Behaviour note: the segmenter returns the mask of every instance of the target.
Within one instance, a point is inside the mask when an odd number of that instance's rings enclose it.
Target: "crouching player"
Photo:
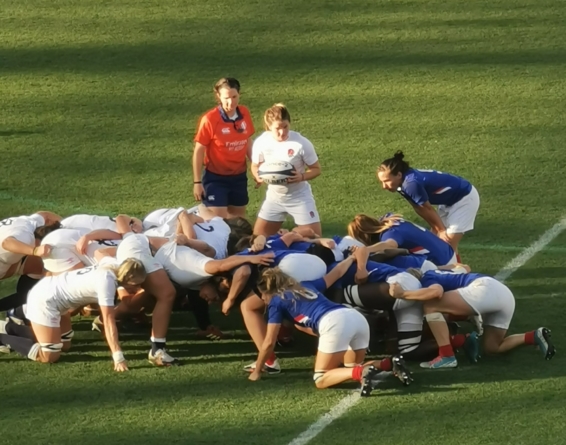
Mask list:
[[[106,265],[98,267],[90,267],[44,278],[29,292],[24,314],[31,323],[32,334],[23,332],[30,329],[25,326],[9,326],[16,323],[9,322],[3,325],[4,333],[0,333],[0,342],[24,356],[42,363],[53,363],[58,361],[62,351],[69,350],[73,333],[69,311],[82,306],[96,303],[100,306],[106,327],[106,337],[114,362],[114,369],[119,372],[128,370],[127,364],[119,344],[113,308],[116,293],[119,286],[131,293],[135,293],[146,278],[146,272],[142,263],[134,259],[128,259],[119,265]],[[37,343],[30,338],[36,337]]]
[[[332,302],[320,293],[335,281],[334,272],[337,276],[349,267],[351,260],[346,260],[343,264],[322,279],[311,282],[299,283],[276,268],[266,269],[262,273],[257,286],[267,307],[268,320],[267,333],[258,355],[255,368],[249,376],[250,380],[255,381],[260,379],[264,363],[272,353],[276,342],[278,332],[284,317],[289,316],[294,319],[297,327],[305,332],[319,337],[318,351],[315,362],[314,381],[317,388],[324,389],[349,380],[361,381],[361,396],[368,396],[373,389],[376,376],[382,370],[390,370],[406,384],[410,383],[411,379],[401,356],[363,364],[370,337],[369,325],[364,317],[357,311]],[[343,362],[346,368],[338,368]]]
[[[390,288],[391,295],[397,298],[423,301],[424,312],[430,328],[439,346],[439,356],[430,362],[421,363],[421,367],[433,369],[458,366],[452,345],[448,327],[443,314],[460,316],[481,315],[484,323],[483,346],[485,354],[494,355],[504,353],[524,344],[538,346],[547,361],[555,355],[555,348],[550,339],[550,331],[544,327],[522,334],[506,336],[515,308],[515,299],[510,289],[494,278],[476,273],[460,274],[447,271],[434,270],[428,272],[421,276],[422,290],[406,291],[394,284]],[[479,345],[474,348],[467,348],[470,360],[475,363],[479,356]],[[477,342],[477,336],[473,333],[467,338],[468,342]]]

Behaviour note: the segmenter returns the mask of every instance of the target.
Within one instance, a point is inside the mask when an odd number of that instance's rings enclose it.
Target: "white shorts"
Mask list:
[[[309,188],[308,192],[304,192],[297,196],[277,195],[273,196],[268,193],[265,200],[262,205],[259,212],[258,217],[266,221],[277,222],[283,222],[289,214],[293,219],[295,224],[299,226],[307,225],[320,222],[320,218],[317,210],[315,200]]]
[[[156,254],[156,258],[165,269],[171,280],[186,288],[193,289],[197,289],[212,276],[205,271],[206,264],[214,259],[208,257],[193,249],[186,246],[177,245],[174,241],[170,241],[162,246]]]
[[[397,299],[394,304],[393,309],[396,319],[398,332],[410,332],[422,330],[424,314],[422,303],[416,300],[411,300]],[[387,279],[388,284],[398,283],[407,291],[418,290],[422,288],[420,281],[412,275],[406,272],[402,272]]]
[[[327,267],[323,260],[316,256],[305,253],[293,253],[284,257],[280,262],[278,266],[282,272],[299,282],[306,281],[313,281],[321,278],[327,273]]]
[[[473,185],[470,193],[451,206],[439,205],[437,211],[449,234],[464,233],[473,230],[474,226],[474,222],[480,205],[480,198],[476,189]]]
[[[457,290],[460,295],[474,310],[478,314],[482,316],[484,325],[507,330],[513,317],[515,306],[515,300],[511,291],[507,286],[493,278],[489,277],[483,277],[477,279],[466,287]]]
[[[69,270],[78,264],[83,262],[83,258],[78,253],[74,247],[66,246],[54,246],[48,257],[43,260],[45,269],[53,273],[61,273]],[[84,264],[88,266],[89,264]]]
[[[29,292],[27,298],[27,302],[24,306],[24,313],[27,319],[34,323],[50,327],[59,327],[60,325],[61,314],[54,304],[50,304],[50,300],[53,294],[53,290],[50,279],[43,279],[36,284]]]
[[[124,235],[123,239],[117,249],[116,258],[120,264],[127,259],[132,258],[140,260],[144,266],[147,274],[163,269],[162,264],[152,256],[148,238],[142,234],[129,233]]]
[[[438,268],[435,264],[428,260],[425,260],[421,266],[420,270],[421,270],[422,273],[426,273],[428,271],[435,270],[439,269]]]
[[[319,333],[319,338],[318,351],[325,353],[334,353],[346,351],[351,348],[354,351],[367,349],[370,338],[370,331],[368,323],[364,316],[354,309],[348,308],[340,308],[327,313],[320,320],[318,329]]]

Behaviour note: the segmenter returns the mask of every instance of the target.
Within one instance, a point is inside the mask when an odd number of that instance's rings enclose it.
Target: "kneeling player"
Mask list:
[[[364,317],[357,311],[337,304],[330,301],[320,293],[330,285],[349,268],[353,259],[347,259],[322,279],[309,283],[304,282],[300,284],[276,268],[264,270],[258,283],[258,287],[267,306],[268,320],[266,337],[259,352],[254,371],[250,374],[249,379],[253,381],[260,379],[263,365],[272,352],[277,339],[279,328],[284,317],[289,316],[294,319],[300,329],[306,332],[319,337],[318,351],[315,363],[314,381],[317,388],[322,389],[350,380],[360,381],[362,397],[370,394],[374,385],[374,380],[380,370],[392,370],[406,385],[412,381],[401,357],[363,364],[369,341],[369,326]],[[342,362],[347,368],[338,368]]]
[[[113,308],[117,287],[121,286],[130,292],[136,292],[147,275],[141,262],[129,258],[118,266],[109,266],[91,267],[64,273],[60,275],[43,278],[29,293],[25,313],[37,342],[31,339],[32,335],[21,335],[21,331],[27,327],[18,325],[16,330],[12,331],[8,323],[4,326],[6,333],[0,335],[0,342],[32,360],[44,363],[53,363],[59,360],[62,351],[68,350],[74,333],[72,329],[69,311],[75,308],[94,303],[99,305],[106,322],[106,338],[112,353],[115,371],[127,371],[128,367],[118,341],[118,333],[115,322]]]
[[[439,346],[439,356],[430,362],[421,363],[421,367],[434,369],[448,367],[456,367],[457,363],[446,322],[442,314],[461,316],[482,315],[484,324],[483,345],[484,353],[492,355],[504,353],[523,344],[538,345],[544,356],[548,361],[555,355],[555,349],[550,339],[550,331],[544,327],[522,334],[506,336],[515,308],[514,296],[508,287],[491,277],[477,273],[461,274],[438,270],[425,273],[421,278],[422,290],[408,291],[393,285],[390,290],[392,296],[408,301],[415,300],[423,301],[424,312],[430,328]],[[476,362],[479,356],[479,345],[467,348],[470,361]],[[477,343],[477,336],[473,333],[467,338],[469,342]]]

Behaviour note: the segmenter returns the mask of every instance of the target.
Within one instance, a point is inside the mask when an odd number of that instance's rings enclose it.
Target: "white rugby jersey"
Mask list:
[[[101,306],[114,306],[115,297],[117,286],[116,281],[116,277],[113,271],[102,268],[92,266],[85,268],[67,272],[56,276],[46,277],[41,280],[43,283],[47,282],[49,290],[46,300],[48,305],[55,308],[62,314],[70,310],[89,304],[98,304]],[[45,283],[41,287],[45,289]]]
[[[287,140],[280,142],[275,140],[270,132],[266,131],[254,141],[252,149],[252,162],[255,164],[268,163],[278,161],[285,161],[292,164],[297,172],[302,173],[306,171],[306,166],[312,165],[318,161],[318,157],[312,143],[298,132],[290,131]],[[304,181],[298,183],[278,185],[272,184],[268,184],[268,191],[280,195],[293,194],[310,190],[310,185]]]
[[[45,225],[45,220],[40,214],[34,214],[29,216],[19,216],[0,220],[0,279],[4,276],[11,266],[21,261],[25,255],[13,253],[3,249],[1,245],[4,240],[8,238],[13,238],[28,245],[35,245],[35,239],[34,232],[36,228]]]
[[[92,241],[90,242],[84,255],[79,253],[76,249],[76,245],[82,236],[90,232],[88,228],[74,229],[61,228],[52,232],[45,236],[41,243],[42,245],[46,244],[51,246],[55,249],[68,250],[70,254],[74,253],[85,265],[89,266],[97,264],[95,257],[95,252],[100,249],[108,247],[116,247],[120,244],[121,240],[104,240]]]
[[[111,230],[116,232],[117,230],[115,219],[107,216],[102,216],[83,214],[79,214],[63,219],[60,224],[65,228],[70,229],[87,229],[88,232],[96,230]]]

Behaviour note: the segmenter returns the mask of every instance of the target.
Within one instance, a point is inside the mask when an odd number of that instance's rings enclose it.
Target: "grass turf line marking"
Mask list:
[[[561,219],[561,220],[548,230],[536,241],[528,247],[521,253],[502,268],[494,277],[500,281],[503,282],[539,252],[562,232],[566,229],[566,216]]]
[[[525,249],[502,268],[494,277],[500,281],[503,282],[517,270],[521,267],[555,238],[566,228],[566,216],[548,230],[537,240]],[[344,414],[351,408],[359,402],[360,398],[358,392],[347,396],[341,400],[327,413],[309,427],[292,441],[287,445],[305,445],[313,439],[329,425]]]
[[[322,416],[306,430],[289,443],[289,445],[303,445],[309,442],[330,424],[335,420],[343,415],[361,399],[360,393],[356,391],[340,400],[330,411]],[[377,380],[381,382],[392,373],[388,372],[379,374]]]

